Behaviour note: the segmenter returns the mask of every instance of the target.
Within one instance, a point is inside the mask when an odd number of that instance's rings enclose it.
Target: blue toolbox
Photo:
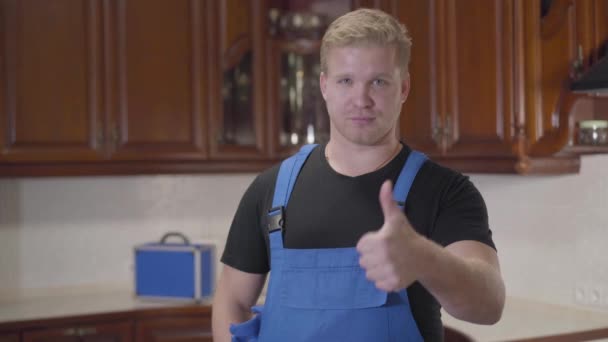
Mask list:
[[[134,247],[135,261],[135,288],[136,296],[142,298],[155,298],[192,300],[197,301],[210,297],[214,289],[214,276],[215,248],[214,244],[196,244],[190,243],[189,239],[181,233],[172,232],[164,235],[160,242],[148,243]],[[178,243],[168,242],[169,237],[178,237],[182,241]]]

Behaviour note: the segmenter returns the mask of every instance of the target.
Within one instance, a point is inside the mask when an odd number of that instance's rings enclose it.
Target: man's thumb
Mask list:
[[[399,212],[399,208],[393,198],[393,189],[391,180],[386,180],[381,187],[380,191],[379,198],[383,213],[385,221],[391,216]]]

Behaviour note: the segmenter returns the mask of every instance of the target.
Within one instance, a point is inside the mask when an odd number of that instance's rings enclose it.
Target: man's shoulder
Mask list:
[[[276,163],[276,164],[265,170],[259,173],[255,178],[249,187],[249,191],[257,194],[256,198],[261,198],[265,197],[264,194],[273,191],[281,163]]]
[[[268,185],[273,184],[276,180],[282,161],[277,163],[276,163],[272,166],[259,173],[255,181],[261,184]]]
[[[424,164],[421,169],[422,173],[429,177],[456,178],[468,178],[468,177],[457,171],[451,168],[442,165],[433,160],[434,159],[429,158]]]
[[[422,191],[435,191],[444,192],[450,190],[448,189],[454,190],[464,185],[469,186],[474,186],[471,182],[468,176],[461,173],[453,169],[440,164],[429,158],[423,165],[420,170],[414,181],[413,187],[414,186],[420,189],[425,189]]]
[[[290,158],[296,156],[295,152],[293,155],[284,158],[269,168],[264,170],[257,175],[250,187],[251,191],[258,193],[259,192],[273,192],[275,187],[280,168],[283,162]],[[318,156],[320,149],[316,147],[311,153],[305,164],[307,168],[311,168],[315,169],[318,167],[317,163],[310,163],[309,161],[314,154]]]

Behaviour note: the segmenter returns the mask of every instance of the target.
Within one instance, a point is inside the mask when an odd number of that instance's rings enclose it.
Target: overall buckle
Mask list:
[[[284,222],[284,218],[285,214],[283,205],[279,207],[271,208],[268,212],[268,226],[267,226],[269,233],[271,233],[277,230],[283,230]]]

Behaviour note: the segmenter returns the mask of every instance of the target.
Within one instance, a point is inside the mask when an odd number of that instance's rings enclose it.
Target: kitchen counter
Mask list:
[[[499,323],[491,326],[478,325],[456,320],[444,311],[442,313],[444,324],[464,333],[476,341],[511,341],[543,337],[554,335],[577,334],[567,341],[581,341],[585,340],[602,341],[608,341],[608,311],[597,311],[581,309],[538,302],[519,298],[509,297],[506,302],[504,313]],[[546,341],[555,340],[554,336]]]
[[[608,311],[595,311],[555,305],[522,299],[509,297],[506,303],[504,314],[500,322],[492,326],[475,325],[454,319],[449,314],[442,312],[445,325],[462,332],[471,337],[476,341],[509,341],[544,337],[553,335],[580,334],[567,341],[579,341],[584,339],[580,336],[594,337],[594,341],[608,341]],[[43,297],[7,302],[0,302],[0,325],[15,322],[20,322],[76,316],[124,312],[140,310],[192,305],[194,302],[165,301],[136,299],[132,293],[123,291],[95,294],[82,294],[76,295]],[[211,299],[193,305],[211,306]],[[594,334],[588,332],[601,329]]]
[[[147,309],[162,308],[169,308],[178,306],[193,305],[194,301],[159,300],[139,299],[135,298],[133,294],[125,291],[113,292],[94,294],[63,295],[59,296],[39,297],[28,299],[22,299],[9,302],[5,301],[0,303],[0,324],[45,319],[51,319],[65,317],[132,311]],[[206,300],[196,304],[207,306],[211,305],[211,300]]]

